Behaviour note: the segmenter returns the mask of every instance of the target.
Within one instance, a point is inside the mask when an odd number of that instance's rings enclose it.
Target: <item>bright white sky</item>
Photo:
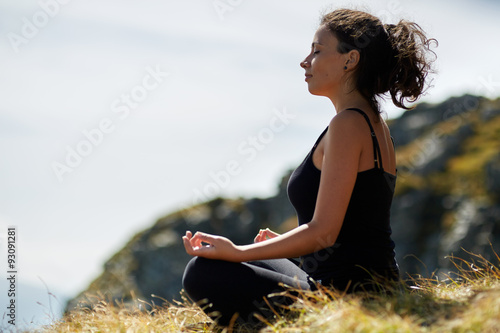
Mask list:
[[[203,199],[210,190],[218,195],[267,196],[274,194],[278,181],[285,171],[297,165],[335,112],[328,100],[308,94],[299,62],[307,55],[321,12],[330,8],[345,6],[368,10],[390,24],[404,17],[415,21],[441,43],[437,49],[439,74],[424,101],[435,102],[468,92],[492,97],[500,95],[499,34],[500,3],[493,1],[405,1],[401,0],[353,1],[332,1],[266,0],[194,0],[190,1],[128,0],[58,0],[67,3],[55,6],[56,0],[0,0],[0,235],[4,250],[7,225],[18,227],[19,284],[44,289],[41,279],[62,300],[79,292],[100,273],[102,264],[134,234],[152,225],[159,216]],[[238,163],[227,184],[216,185],[210,174],[220,174],[230,163]],[[67,158],[73,162],[72,172],[54,172],[54,163],[67,166]],[[400,114],[394,107],[384,105],[390,118]],[[87,152],[79,161],[67,151]],[[123,99],[124,94],[136,96],[128,102]],[[277,118],[277,114],[290,114],[289,118]],[[92,132],[93,143],[84,135]],[[255,144],[250,137],[258,137]]]

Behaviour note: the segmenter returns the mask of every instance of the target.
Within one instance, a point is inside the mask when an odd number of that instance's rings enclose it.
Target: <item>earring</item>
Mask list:
[[[344,70],[347,70],[347,66],[344,66]]]

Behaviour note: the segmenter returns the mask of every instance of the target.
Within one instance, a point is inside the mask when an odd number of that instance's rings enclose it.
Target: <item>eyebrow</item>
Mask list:
[[[318,42],[312,42],[311,47],[312,48],[314,48],[315,44],[318,45],[322,46],[324,45]]]

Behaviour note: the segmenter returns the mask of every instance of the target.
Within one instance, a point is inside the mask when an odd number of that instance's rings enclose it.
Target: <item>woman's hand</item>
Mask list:
[[[254,238],[254,242],[256,243],[260,242],[279,236],[279,234],[270,230],[271,229],[268,228],[264,229],[260,229],[260,230],[256,237]]]
[[[184,246],[187,253],[193,256],[206,257],[204,258],[224,260],[236,262],[240,262],[239,257],[240,251],[238,247],[227,238],[220,236],[212,235],[200,232],[196,232],[193,237],[192,232],[187,231],[185,236],[182,237]]]

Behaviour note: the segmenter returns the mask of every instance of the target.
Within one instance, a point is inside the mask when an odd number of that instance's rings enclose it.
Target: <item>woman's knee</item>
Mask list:
[[[217,264],[218,261],[204,258],[200,257],[194,257],[187,264],[183,275],[182,282],[184,290],[193,298],[197,298],[203,294],[207,292],[207,289],[212,282],[212,277],[214,268]]]
[[[189,294],[191,294],[193,289],[199,284],[197,280],[199,280],[200,276],[199,267],[200,266],[198,262],[199,262],[201,258],[197,257],[193,257],[188,263],[185,268],[182,280],[182,284],[185,291]]]

